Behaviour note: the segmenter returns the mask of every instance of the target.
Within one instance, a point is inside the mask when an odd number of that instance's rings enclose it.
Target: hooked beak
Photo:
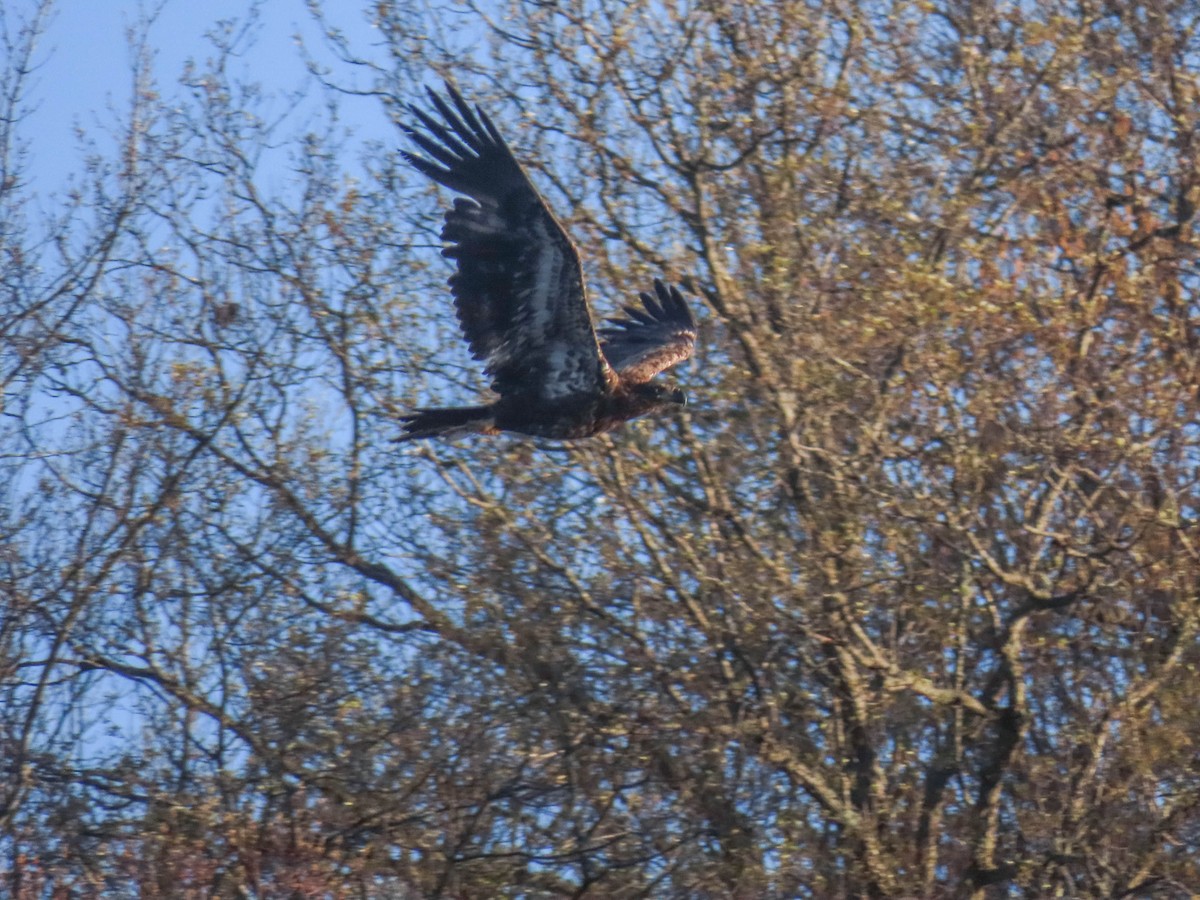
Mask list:
[[[681,389],[674,389],[670,395],[671,402],[680,406],[686,407],[688,402],[686,393]]]

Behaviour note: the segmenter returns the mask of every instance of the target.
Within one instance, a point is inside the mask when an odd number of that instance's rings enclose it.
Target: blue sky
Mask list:
[[[38,66],[28,89],[28,99],[35,110],[19,131],[32,150],[27,174],[42,197],[58,189],[69,175],[80,170],[82,159],[75,130],[76,125],[97,136],[124,114],[130,94],[132,53],[127,34],[147,10],[157,10],[149,35],[159,92],[169,97],[187,60],[201,61],[212,53],[205,35],[222,19],[245,19],[252,5],[248,0],[165,0],[161,5],[133,0],[58,0],[34,58]],[[309,83],[295,36],[301,35],[309,50],[320,59],[330,59],[303,0],[262,0],[253,50],[242,58],[244,80],[259,81],[267,92],[294,92]],[[347,33],[356,49],[367,55],[378,38],[363,13],[364,3],[327,4],[338,27]],[[343,123],[377,135],[394,133],[377,101],[344,104]],[[4,14],[11,32],[32,15],[38,4],[35,0],[7,0]]]

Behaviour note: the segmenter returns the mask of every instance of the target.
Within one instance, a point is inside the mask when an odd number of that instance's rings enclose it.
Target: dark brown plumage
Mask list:
[[[422,173],[459,194],[445,216],[443,255],[455,260],[457,272],[449,279],[460,324],[473,355],[483,361],[499,399],[485,406],[420,410],[402,418],[405,430],[400,440],[472,432],[492,434],[505,431],[556,439],[582,438],[605,432],[634,417],[686,402],[683,392],[651,381],[657,374],[691,356],[696,338],[696,320],[679,290],[654,281],[654,294],[640,293],[641,307],[629,306],[597,334],[593,326],[577,250],[485,113],[447,84],[448,99],[429,91],[436,116],[410,105],[409,110],[424,129],[408,128],[409,136],[426,155],[403,154]]]

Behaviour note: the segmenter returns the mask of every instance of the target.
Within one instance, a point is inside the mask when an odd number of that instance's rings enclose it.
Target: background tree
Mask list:
[[[36,17],[7,30],[0,185],[5,395],[0,644],[0,843],[12,896],[727,897],[1188,896],[1200,881],[1200,718],[1190,693],[1198,660],[1197,165],[1200,53],[1195,4],[904,2],[858,4],[582,2],[455,5],[394,0],[369,7],[384,39],[376,55],[328,31],[339,64],[314,72],[330,102],[326,119],[268,120],[258,90],[228,75],[253,32],[218,32],[210,64],[163,88],[141,61],[118,157],[91,161],[72,205],[53,221],[29,221],[19,136]],[[421,399],[462,400],[482,382],[455,333],[436,236],[442,197],[398,161],[394,145],[356,147],[339,125],[336,106],[367,94],[395,118],[443,75],[488,107],[580,244],[600,309],[625,301],[659,274],[690,283],[704,303],[704,354],[682,374],[695,401],[690,413],[566,448],[506,439],[396,447],[397,415]]]

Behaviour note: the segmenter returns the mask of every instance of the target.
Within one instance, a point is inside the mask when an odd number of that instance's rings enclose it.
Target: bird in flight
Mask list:
[[[417,170],[459,195],[445,215],[443,255],[456,261],[456,272],[449,280],[459,322],[474,358],[483,361],[498,399],[483,406],[420,409],[401,418],[404,430],[399,440],[466,434],[511,432],[551,439],[577,439],[604,433],[635,417],[687,404],[682,390],[653,381],[656,375],[693,355],[697,323],[680,290],[655,279],[653,293],[640,293],[641,306],[630,305],[598,331],[593,326],[578,251],[487,115],[448,84],[446,98],[429,89],[432,112],[408,106],[420,126],[405,129],[424,155],[402,154]]]

